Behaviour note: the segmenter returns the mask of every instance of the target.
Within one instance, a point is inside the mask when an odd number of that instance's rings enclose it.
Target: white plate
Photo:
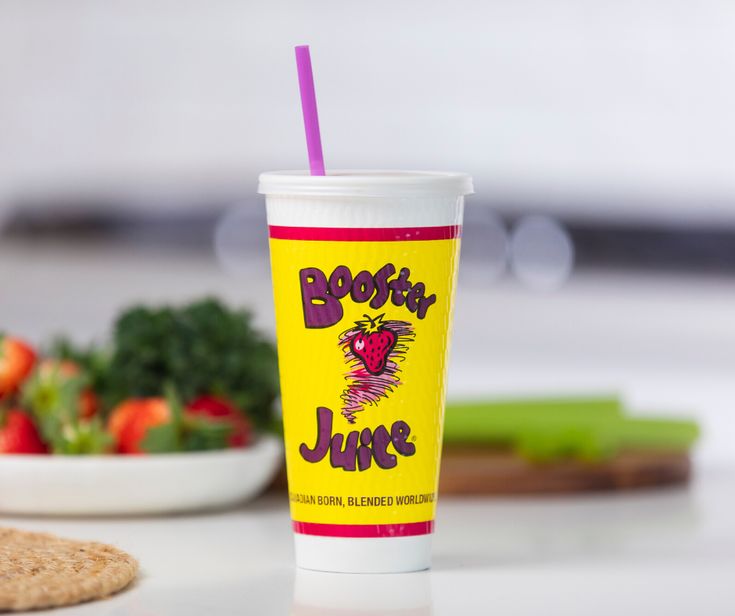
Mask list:
[[[119,455],[95,456],[0,455],[0,513],[47,515],[112,515],[168,513],[206,509],[232,505],[257,496],[273,478],[282,460],[282,441],[272,436],[263,436],[249,448],[220,451],[132,456]]]

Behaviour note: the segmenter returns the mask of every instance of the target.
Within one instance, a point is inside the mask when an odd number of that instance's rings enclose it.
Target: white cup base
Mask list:
[[[397,573],[419,571],[427,569],[431,566],[431,548],[432,534],[403,537],[359,538],[325,537],[297,533],[294,535],[296,564],[298,568],[320,571],[346,573]]]

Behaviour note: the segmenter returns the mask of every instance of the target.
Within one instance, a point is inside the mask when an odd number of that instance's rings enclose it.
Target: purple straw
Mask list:
[[[311,175],[324,176],[325,172],[322,149],[315,92],[309,45],[295,46],[296,60],[307,146]]]

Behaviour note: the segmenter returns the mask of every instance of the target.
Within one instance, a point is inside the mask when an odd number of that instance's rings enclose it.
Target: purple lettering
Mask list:
[[[372,459],[380,469],[393,469],[397,464],[397,456],[388,450],[391,443],[397,454],[404,456],[413,456],[417,448],[407,440],[411,430],[405,421],[397,421],[392,425],[390,434],[385,426],[379,425],[373,432],[368,427],[359,432],[354,430],[345,435],[338,433],[332,435],[333,419],[333,412],[325,407],[317,407],[317,436],[315,446],[311,449],[304,443],[300,444],[299,451],[303,459],[311,463],[321,462],[329,452],[330,465],[335,468],[341,468],[346,471],[367,470],[371,465]]]
[[[395,268],[392,263],[387,263],[375,273],[374,280],[376,292],[370,303],[371,308],[377,309],[383,306],[388,301],[390,292],[387,279],[395,273]]]
[[[330,451],[330,463],[333,468],[342,468],[346,471],[356,471],[356,455],[358,439],[358,431],[353,431],[348,434],[346,440],[342,434],[335,434],[332,439]],[[342,446],[343,439],[345,443],[343,450]]]
[[[360,434],[360,441],[361,445],[357,450],[358,467],[360,471],[366,470],[371,466],[372,456],[372,451],[370,447],[372,435],[369,428],[364,428]]]
[[[423,319],[430,305],[435,304],[437,295],[433,294],[427,297],[425,295],[425,286],[422,282],[417,282],[406,295],[406,306],[410,312],[417,312],[418,319]]]
[[[418,305],[417,316],[420,320],[424,318],[429,307],[436,302],[436,294],[429,295],[418,300]]]
[[[353,301],[360,303],[368,301],[374,292],[374,283],[372,275],[367,271],[363,270],[356,275],[354,279],[351,294]]]
[[[351,272],[347,266],[338,266],[332,273],[329,279],[329,293],[339,300],[349,294],[353,281]]]
[[[415,454],[415,444],[407,442],[410,434],[410,428],[406,422],[402,421],[396,421],[391,428],[391,438],[393,445],[398,453],[405,456],[411,456]]]
[[[365,269],[353,276],[349,268],[343,265],[337,266],[332,272],[328,279],[321,269],[314,267],[300,269],[299,274],[305,326],[310,329],[327,328],[339,322],[344,314],[342,300],[349,295],[355,303],[364,303],[370,301],[370,306],[375,309],[382,307],[390,300],[395,306],[406,306],[409,311],[416,313],[419,319],[425,318],[429,307],[437,302],[436,294],[426,296],[426,286],[423,282],[411,283],[409,268],[402,268],[397,276],[393,277],[396,272],[395,265],[388,263],[372,274]]]
[[[410,270],[407,268],[402,268],[398,277],[390,282],[389,285],[392,291],[391,300],[394,305],[399,306],[403,305],[405,301],[404,293],[411,288],[411,284],[408,278],[410,274]]]
[[[425,292],[425,285],[419,281],[418,283],[414,284],[410,291],[406,295],[406,306],[410,312],[416,312],[418,308],[419,303],[419,299],[423,297]]]
[[[322,271],[317,268],[303,268],[299,273],[301,286],[302,301],[305,324],[306,328],[324,328],[329,327],[339,322],[343,315],[343,309],[339,300],[328,293],[328,286],[326,277]]]
[[[385,426],[380,425],[373,433],[373,455],[378,466],[383,469],[390,469],[396,466],[397,462],[396,456],[387,452],[387,447],[391,440],[390,436]]]
[[[317,407],[317,438],[315,446],[312,450],[304,443],[301,444],[299,450],[301,455],[306,461],[314,463],[318,462],[324,458],[329,449],[332,429],[333,415],[332,411],[324,407]]]

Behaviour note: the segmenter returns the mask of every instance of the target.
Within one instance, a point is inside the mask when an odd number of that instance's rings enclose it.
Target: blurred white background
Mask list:
[[[312,43],[327,162],[332,168],[381,167],[460,169],[473,173],[481,196],[535,198],[543,209],[593,218],[665,220],[667,224],[735,224],[735,176],[732,172],[735,94],[735,9],[729,0],[625,0],[616,1],[545,0],[427,2],[423,0],[356,2],[276,0],[264,3],[229,0],[136,0],[116,3],[85,0],[2,0],[0,10],[0,206],[20,197],[51,191],[100,192],[123,189],[131,195],[166,190],[253,190],[258,170],[305,166],[292,49],[294,43]],[[615,201],[615,208],[589,208],[589,200]]]

